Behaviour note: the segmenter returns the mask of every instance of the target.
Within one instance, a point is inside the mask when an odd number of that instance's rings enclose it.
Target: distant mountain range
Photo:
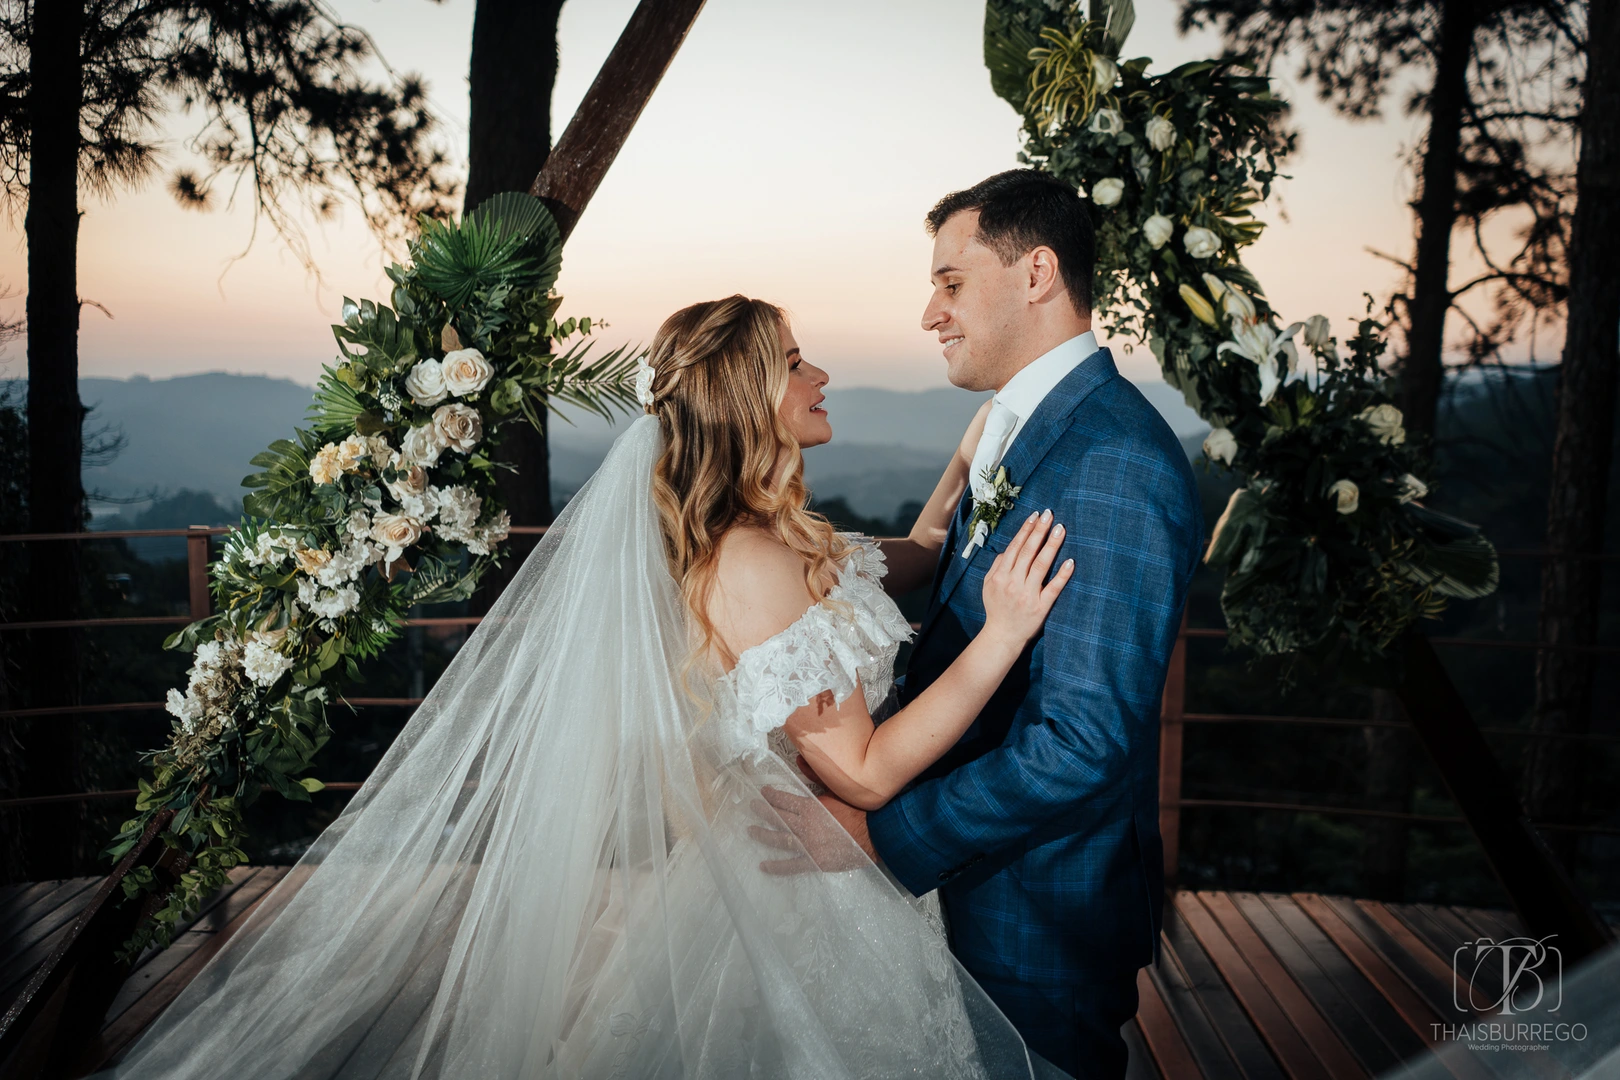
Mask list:
[[[284,379],[210,372],[168,379],[82,379],[81,398],[91,409],[87,427],[118,432],[126,444],[112,461],[85,469],[85,484],[92,493],[119,499],[187,490],[210,493],[233,513],[240,503],[242,477],[254,470],[248,461],[272,440],[286,436],[300,422],[311,399],[311,388]],[[826,402],[835,432],[834,442],[806,453],[806,477],[819,498],[842,498],[859,514],[888,518],[904,501],[925,499],[983,396],[946,388],[911,392],[883,389],[829,389]],[[560,504],[596,469],[628,417],[610,425],[597,417],[586,416],[553,425],[553,495]],[[1185,443],[1208,428],[1182,401],[1179,394],[1161,382],[1137,384]]]

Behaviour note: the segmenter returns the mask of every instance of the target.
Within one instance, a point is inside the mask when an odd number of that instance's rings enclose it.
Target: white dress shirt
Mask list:
[[[993,495],[987,475],[992,474],[1019,433],[1048,394],[1076,367],[1099,349],[1095,334],[1090,330],[1060,344],[1022,368],[994,395],[990,412],[972,458],[969,479],[975,502],[989,501]],[[987,538],[989,529],[979,521],[962,554],[965,559]]]
[[[992,413],[973,455],[969,481],[977,486],[986,469],[994,470],[1014,440],[1045,398],[1073,369],[1098,350],[1096,335],[1089,330],[1056,346],[1018,371],[993,397]]]

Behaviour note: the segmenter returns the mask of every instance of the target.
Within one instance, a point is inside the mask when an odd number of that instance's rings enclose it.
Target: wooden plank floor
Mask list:
[[[1453,1003],[1451,956],[1463,944],[1481,936],[1499,939],[1521,933],[1517,917],[1508,912],[1423,904],[1398,904],[1307,894],[1180,891],[1166,902],[1162,961],[1139,975],[1139,1014],[1125,1032],[1131,1051],[1130,1080],[1351,1080],[1378,1075],[1415,1056],[1430,1052],[1433,1024],[1464,1020]],[[85,1032],[84,1072],[106,1066],[124,1053],[285,875],[286,867],[240,867],[168,949],[144,955],[95,1033]],[[0,1011],[17,994],[92,895],[97,877],[0,887]],[[1460,1065],[1459,1080],[1490,1080],[1482,1065]],[[1483,973],[1479,998],[1493,1002],[1497,989]]]

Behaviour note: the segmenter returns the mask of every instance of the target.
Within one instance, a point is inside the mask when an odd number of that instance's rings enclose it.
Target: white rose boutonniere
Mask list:
[[[467,454],[481,441],[483,433],[482,420],[476,409],[462,404],[441,405],[433,414],[433,428],[443,446]]]
[[[471,347],[446,353],[441,364],[444,388],[453,396],[461,397],[482,391],[494,375],[493,367],[479,350]]]
[[[1429,490],[1424,481],[1409,473],[1401,476],[1396,482],[1398,502],[1405,504],[1428,496]]]
[[[1118,203],[1123,195],[1124,187],[1123,181],[1118,178],[1111,177],[1097,181],[1092,190],[1092,197],[1098,206],[1109,207]]]
[[[415,364],[407,376],[404,385],[406,391],[417,405],[425,406],[434,405],[442,401],[448,396],[441,362],[433,359],[424,359]]]
[[[993,474],[987,468],[977,482],[973,482],[973,506],[967,525],[971,535],[962,553],[962,558],[969,558],[976,548],[983,545],[1005,514],[1010,511],[1021,491],[1021,486],[1010,483],[1005,466],[1000,466]]]

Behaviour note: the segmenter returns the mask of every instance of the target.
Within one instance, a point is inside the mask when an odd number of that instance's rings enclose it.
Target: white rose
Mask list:
[[[435,424],[427,424],[410,429],[402,442],[401,451],[402,458],[407,462],[425,467],[431,467],[435,465],[441,453],[446,447]]]
[[[1304,340],[1307,346],[1314,350],[1323,350],[1332,342],[1332,334],[1330,321],[1325,315],[1317,314],[1306,319],[1304,331]]]
[[[1113,60],[1099,54],[1093,54],[1092,61],[1095,88],[1099,91],[1106,91],[1112,88],[1117,80],[1118,74],[1117,66]]]
[[[1173,235],[1174,225],[1171,219],[1161,214],[1154,214],[1144,224],[1141,230],[1153,249],[1160,249]]]
[[[334,483],[342,474],[339,449],[336,444],[328,443],[317,452],[310,465],[310,475],[316,486]]]
[[[1111,108],[1099,109],[1093,116],[1089,126],[1091,132],[1109,135],[1117,135],[1123,131],[1124,127],[1123,118],[1117,110]]]
[[[1195,226],[1188,230],[1184,238],[1184,246],[1189,255],[1196,259],[1210,258],[1221,250],[1221,244],[1215,233],[1205,227]]]
[[[1228,465],[1232,464],[1238,449],[1238,444],[1230,430],[1223,426],[1212,430],[1203,441],[1202,448],[1205,455],[1212,461],[1219,461]]]
[[[1404,475],[1397,480],[1397,497],[1399,502],[1406,503],[1426,497],[1429,491],[1425,483],[1410,473]]]
[[[372,539],[387,548],[386,561],[395,561],[405,549],[417,543],[422,534],[422,524],[419,520],[403,514],[386,513],[377,515],[374,520],[371,535]]]
[[[1092,197],[1098,206],[1105,207],[1112,206],[1119,202],[1123,194],[1124,188],[1124,182],[1117,178],[1109,177],[1098,181],[1093,188]]]
[[[467,348],[446,353],[441,364],[444,385],[452,396],[460,397],[479,392],[489,383],[494,373],[493,367],[478,349]]]
[[[1359,506],[1359,487],[1350,479],[1340,479],[1329,487],[1328,494],[1336,500],[1336,509],[1338,513],[1347,515],[1355,512]]]
[[[1357,418],[1367,424],[1380,443],[1387,445],[1402,445],[1405,440],[1402,412],[1396,407],[1388,403],[1366,408],[1357,414]]]
[[[1168,120],[1161,116],[1155,115],[1147,121],[1145,132],[1148,142],[1154,149],[1162,152],[1169,149],[1176,143],[1176,131],[1173,125]]]
[[[415,403],[422,406],[434,405],[444,400],[448,395],[442,366],[439,360],[431,359],[424,359],[415,364],[405,379],[405,389]]]
[[[483,431],[481,418],[476,409],[462,404],[441,405],[433,414],[433,426],[440,442],[444,447],[466,453],[471,451],[482,439]]]

